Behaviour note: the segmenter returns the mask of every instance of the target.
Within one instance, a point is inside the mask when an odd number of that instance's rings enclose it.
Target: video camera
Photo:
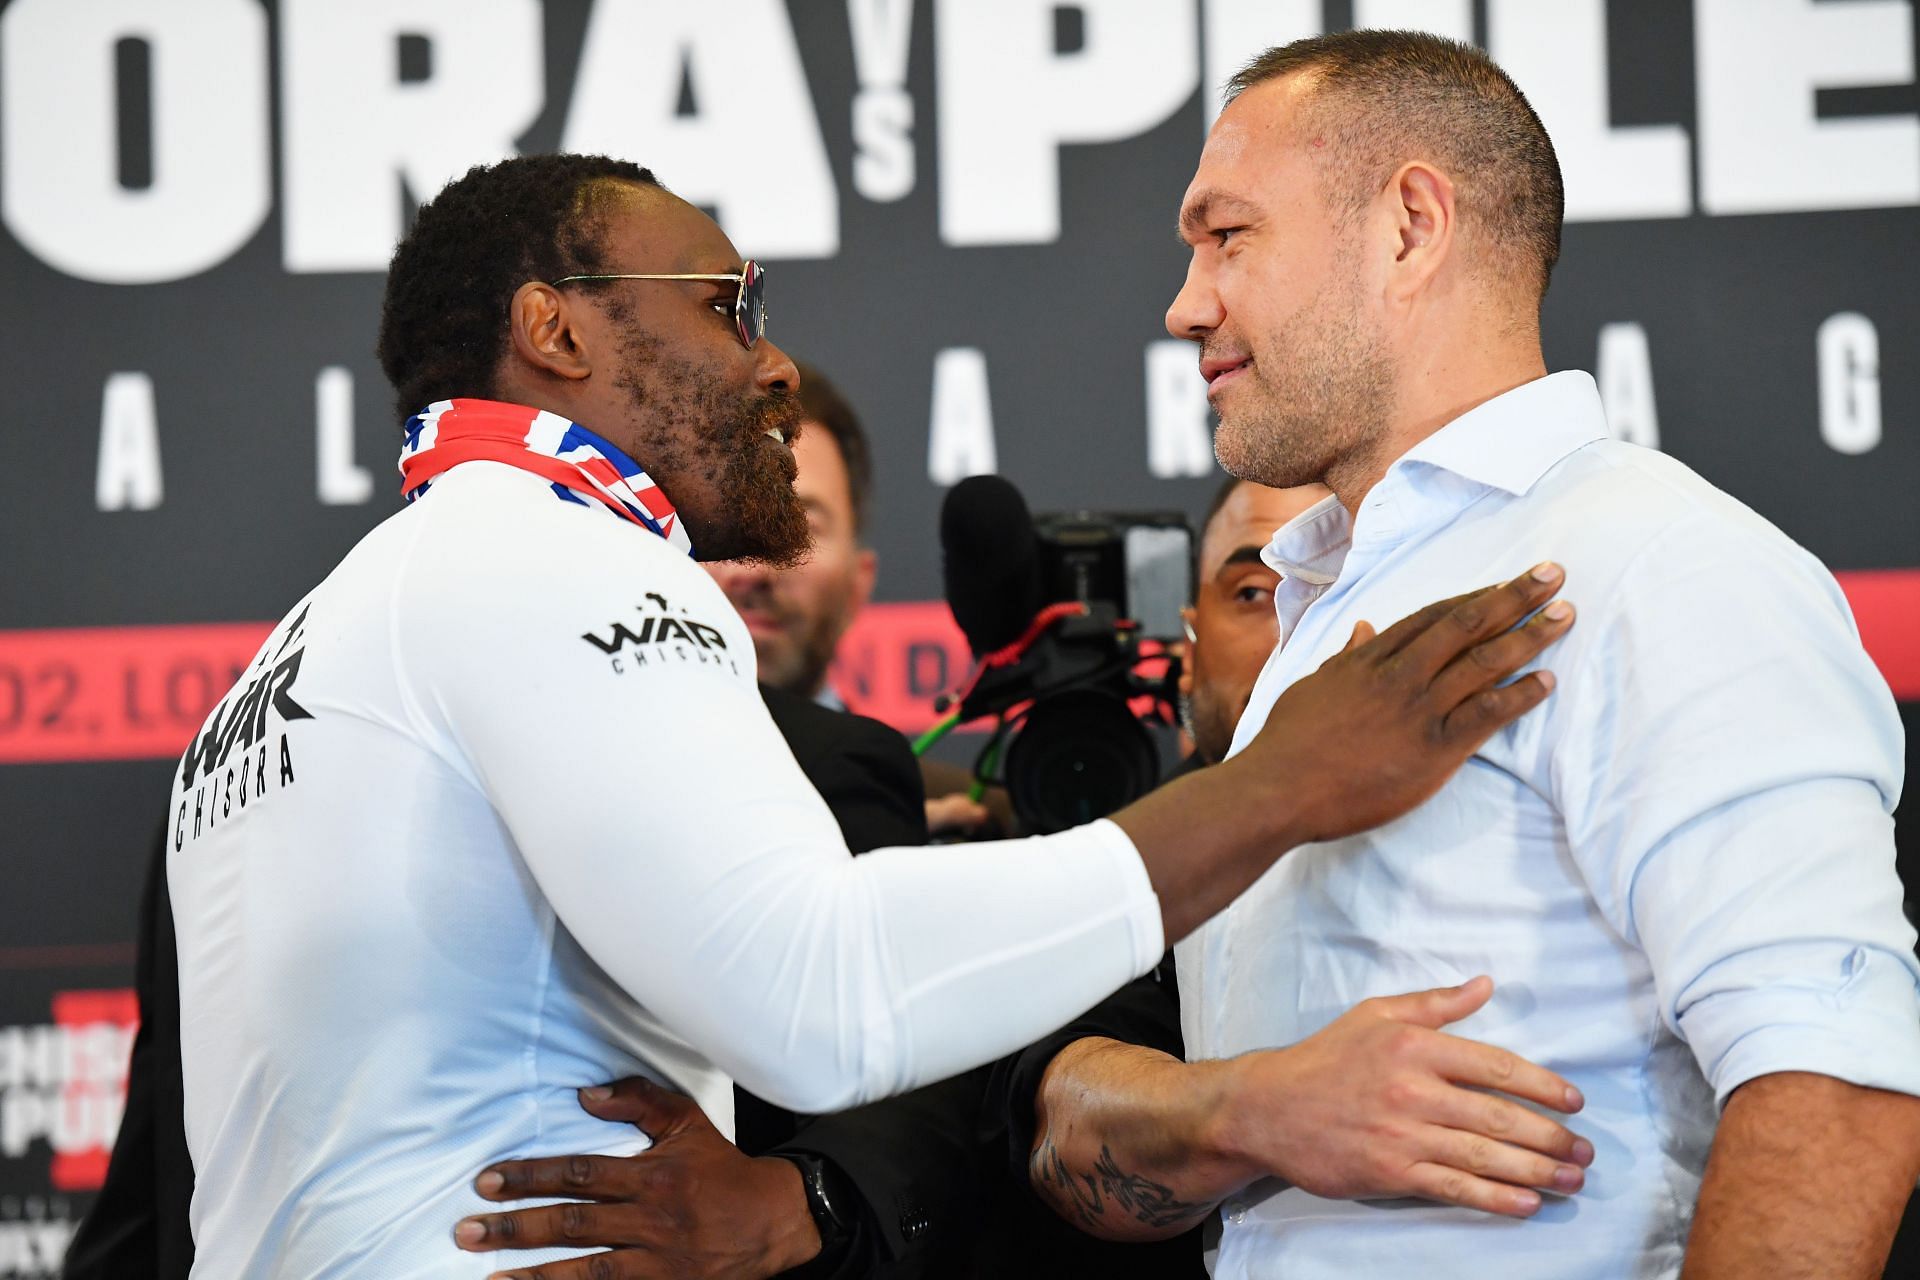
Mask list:
[[[1142,651],[1146,642],[1170,642],[1182,633],[1180,609],[1190,600],[1194,536],[1184,516],[1174,512],[1130,514],[1079,512],[1032,517],[1018,489],[998,476],[978,476],[954,485],[942,507],[941,534],[946,598],[977,662],[968,684],[949,704],[945,727],[991,717],[997,724],[974,767],[980,782],[1004,780],[1015,811],[1029,831],[1055,832],[1110,814],[1152,789],[1161,778],[1161,751],[1147,723],[1173,724],[1179,659]],[[1155,675],[1141,670],[1157,656],[1163,669]]]

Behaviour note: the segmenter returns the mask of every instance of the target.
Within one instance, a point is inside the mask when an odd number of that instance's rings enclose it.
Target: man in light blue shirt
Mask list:
[[[1430,802],[1373,833],[1295,850],[1177,950],[1189,1067],[1308,1039],[1359,1000],[1492,974],[1493,1000],[1453,1029],[1559,1071],[1586,1096],[1577,1127],[1596,1151],[1578,1196],[1540,1196],[1493,1145],[1439,1196],[1479,1207],[1318,1196],[1236,1156],[1233,1117],[1206,1116],[1165,1125],[1087,1124],[1075,1144],[1123,1175],[1156,1179],[1187,1203],[1225,1199],[1220,1276],[1632,1277],[1877,1277],[1920,1166],[1920,984],[1896,874],[1890,814],[1901,788],[1902,733],[1887,687],[1861,648],[1841,592],[1819,562],[1754,513],[1668,457],[1609,440],[1596,388],[1586,373],[1545,374],[1538,307],[1557,253],[1563,199],[1552,145],[1517,88],[1479,51],[1412,33],[1347,32],[1269,51],[1236,77],[1180,211],[1192,263],[1167,327],[1199,344],[1227,469],[1274,487],[1324,480],[1335,493],[1276,533],[1263,558],[1284,578],[1275,596],[1281,640],[1255,688],[1234,743],[1243,747],[1281,694],[1345,645],[1355,626],[1550,556],[1564,564],[1582,616],[1553,663],[1561,683],[1541,712],[1501,732]],[[1117,1044],[1044,1087],[1090,1116],[1173,1115],[1179,1076]]]

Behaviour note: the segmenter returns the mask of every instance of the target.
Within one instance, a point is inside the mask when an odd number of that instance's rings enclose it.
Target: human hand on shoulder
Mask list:
[[[1491,735],[1543,701],[1555,685],[1552,675],[1543,670],[1500,684],[1564,635],[1573,623],[1573,607],[1562,600],[1549,604],[1565,578],[1561,568],[1549,561],[1508,582],[1430,605],[1375,636],[1368,623],[1359,623],[1344,650],[1280,694],[1259,733],[1240,754],[1219,767],[1285,783],[1300,843],[1338,838],[1383,825],[1427,800]]]

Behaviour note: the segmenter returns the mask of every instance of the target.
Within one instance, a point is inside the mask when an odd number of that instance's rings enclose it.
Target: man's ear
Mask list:
[[[865,607],[870,600],[877,578],[877,552],[871,547],[862,546],[857,549],[854,571],[854,582],[853,613]]]
[[[592,372],[591,356],[579,323],[580,304],[545,282],[531,281],[518,287],[509,305],[509,328],[513,356],[536,370],[570,380],[586,379]]]
[[[1456,230],[1454,184],[1447,174],[1429,162],[1415,160],[1402,165],[1385,188],[1394,236],[1395,255],[1389,277],[1388,295],[1392,301],[1407,301],[1423,290],[1453,253]]]
[[[1193,655],[1197,647],[1197,640],[1176,640],[1171,648],[1179,653],[1181,660],[1181,671],[1177,681],[1178,693],[1191,697],[1194,679]],[[1181,606],[1180,613],[1189,636],[1196,633],[1197,610],[1193,605]]]

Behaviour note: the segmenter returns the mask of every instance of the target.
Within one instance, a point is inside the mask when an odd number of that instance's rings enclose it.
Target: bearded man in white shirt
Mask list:
[[[1218,1276],[1331,1276],[1876,1277],[1920,1167],[1920,977],[1901,903],[1890,816],[1901,786],[1901,731],[1888,690],[1862,649],[1838,586],[1812,555],[1674,460],[1608,439],[1595,384],[1582,372],[1547,375],[1539,338],[1539,304],[1558,253],[1563,194],[1551,142],[1517,87],[1480,51],[1424,34],[1358,30],[1269,50],[1235,77],[1179,214],[1192,262],[1166,326],[1200,346],[1224,466],[1277,488],[1324,481],[1334,494],[1288,523],[1269,544],[1281,641],[1256,685],[1233,746],[1243,750],[1276,697],[1341,645],[1352,620],[1507,571],[1550,546],[1588,593],[1584,621],[1557,661],[1563,691],[1544,712],[1494,736],[1435,798],[1381,830],[1296,851],[1178,949],[1187,1064],[1115,1042],[1084,1042],[1056,1058],[1042,1086],[1038,1139],[1089,1181],[1147,1177],[1193,1210],[1176,1223],[1105,1223],[1107,1234],[1150,1238],[1225,1203]],[[1588,1099],[1581,1128],[1597,1150],[1579,1198],[1540,1197],[1492,1146],[1445,1179],[1454,1206],[1325,1198],[1365,1193],[1334,1178],[1280,1180],[1249,1154],[1260,1135],[1207,1105],[1266,1048],[1305,1040],[1357,1000],[1483,973],[1501,985],[1461,1031],[1561,1071]],[[1411,1087],[1378,1081],[1382,1103]]]

